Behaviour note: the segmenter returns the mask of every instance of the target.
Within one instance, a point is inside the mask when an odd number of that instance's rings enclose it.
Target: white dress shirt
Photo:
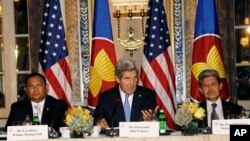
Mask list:
[[[215,103],[213,102],[212,102],[208,100],[206,102],[207,106],[206,104],[207,108],[207,115],[208,127],[211,127],[211,116],[213,109],[212,105],[211,104]],[[215,102],[217,105],[215,109],[217,114],[219,118],[220,119],[224,119],[223,111],[221,99],[220,98]]]
[[[45,101],[45,98],[44,100],[38,103],[31,101],[32,105],[33,113],[33,115],[37,113],[39,118],[40,122],[42,121],[42,115]],[[35,107],[36,105],[40,107],[40,111],[37,111],[39,110]]]
[[[123,106],[124,105],[125,99],[125,92],[122,91],[120,87],[119,88],[120,94],[122,101]],[[130,110],[131,112],[132,103],[134,94],[129,94],[128,100],[129,102]]]

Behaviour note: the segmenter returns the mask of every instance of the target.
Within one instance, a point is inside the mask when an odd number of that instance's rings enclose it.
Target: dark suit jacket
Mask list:
[[[119,87],[120,86],[115,86],[117,87],[112,88],[101,94],[100,95],[98,104],[95,111],[93,115],[94,119],[94,123],[96,124],[96,122],[102,118],[105,118],[110,126],[112,127],[112,118],[113,120],[113,127],[118,127],[119,125],[119,121],[125,121],[125,115],[122,101],[120,96]],[[141,121],[142,117],[141,110],[152,109],[156,108],[156,95],[154,92],[149,89],[139,86],[138,85],[134,94],[132,104],[130,121]]]
[[[52,127],[57,131],[59,131],[59,127],[66,126],[66,125],[64,122],[65,117],[65,113],[67,109],[67,106],[65,102],[61,100],[56,99],[51,96],[47,95],[46,98],[44,105],[42,116],[41,124],[46,125],[50,126],[48,127]],[[29,98],[25,98],[24,100],[16,102],[11,105],[11,110],[5,127],[5,131],[7,130],[7,126],[13,125],[13,122],[16,121],[24,121],[24,120],[27,114],[28,115],[32,118],[33,117],[33,113],[31,101],[30,102]]]
[[[236,115],[240,115],[243,109],[243,107],[239,105],[229,102],[225,101],[222,100],[222,107],[223,111],[224,119],[228,119],[229,115],[232,114]],[[208,127],[207,114],[207,110],[206,101],[201,103],[200,103],[199,107],[202,107],[205,111],[206,116],[205,116],[204,120],[199,122],[199,126],[200,128],[207,127]]]

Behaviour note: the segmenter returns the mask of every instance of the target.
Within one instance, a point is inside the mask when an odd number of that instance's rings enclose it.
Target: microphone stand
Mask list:
[[[55,130],[53,126],[53,121],[51,121],[51,124],[49,128],[48,126],[48,134],[49,138],[59,138],[61,135],[61,133]]]
[[[113,126],[114,122],[114,114],[116,110],[118,105],[121,101],[120,99],[116,99],[115,101],[115,105],[113,110],[112,113],[111,128],[112,129],[107,129],[106,132],[106,136],[114,137],[115,136],[119,136],[119,129],[114,129],[114,124]]]

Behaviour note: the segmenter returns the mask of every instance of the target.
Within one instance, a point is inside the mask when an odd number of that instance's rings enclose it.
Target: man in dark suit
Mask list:
[[[5,127],[5,131],[7,130],[7,126],[9,126],[15,124],[15,122],[23,122],[28,115],[31,119],[34,115],[34,114],[38,114],[39,119],[41,123],[41,124],[46,125],[53,128],[57,131],[59,131],[59,127],[66,126],[64,122],[65,117],[65,113],[67,109],[67,106],[65,102],[61,100],[56,99],[51,96],[47,95],[49,88],[48,84],[46,82],[46,78],[42,75],[38,73],[33,73],[29,75],[28,75],[25,80],[25,90],[27,95],[26,96],[23,100],[16,102],[11,105],[11,110]]]
[[[220,98],[220,94],[223,84],[221,81],[219,73],[216,70],[208,69],[201,72],[198,77],[199,90],[205,97],[207,99],[198,106],[202,107],[205,111],[206,116],[203,122],[202,120],[199,124],[200,127],[211,127],[212,121],[212,120],[219,119],[226,119],[233,118],[230,116],[236,116],[238,117],[241,113],[243,109],[243,107],[239,105],[229,102],[225,101]],[[215,111],[213,113],[213,105],[216,105],[214,106]]]
[[[116,80],[119,85],[115,87],[108,90],[100,95],[98,104],[95,111],[93,115],[94,117],[94,123],[102,128],[106,128],[110,126],[118,127],[120,121],[135,121],[150,120],[150,115],[151,117],[152,110],[157,110],[156,105],[156,96],[154,92],[149,89],[137,85],[138,83],[138,70],[133,60],[125,59],[120,59],[115,66],[115,70]],[[128,99],[130,115],[126,119],[126,110],[125,106],[126,100],[126,94]]]

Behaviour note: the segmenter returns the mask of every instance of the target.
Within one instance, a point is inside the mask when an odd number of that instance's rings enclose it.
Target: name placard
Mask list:
[[[7,140],[29,140],[44,139],[48,139],[48,126],[46,125],[31,125],[29,126],[8,126],[7,129]]]
[[[250,119],[227,119],[223,120],[213,120],[212,123],[212,133],[215,134],[229,134],[230,132],[230,125],[250,125]]]
[[[147,122],[141,121],[143,122],[120,122],[119,125],[119,136],[122,137],[158,137],[159,135],[159,122]]]

